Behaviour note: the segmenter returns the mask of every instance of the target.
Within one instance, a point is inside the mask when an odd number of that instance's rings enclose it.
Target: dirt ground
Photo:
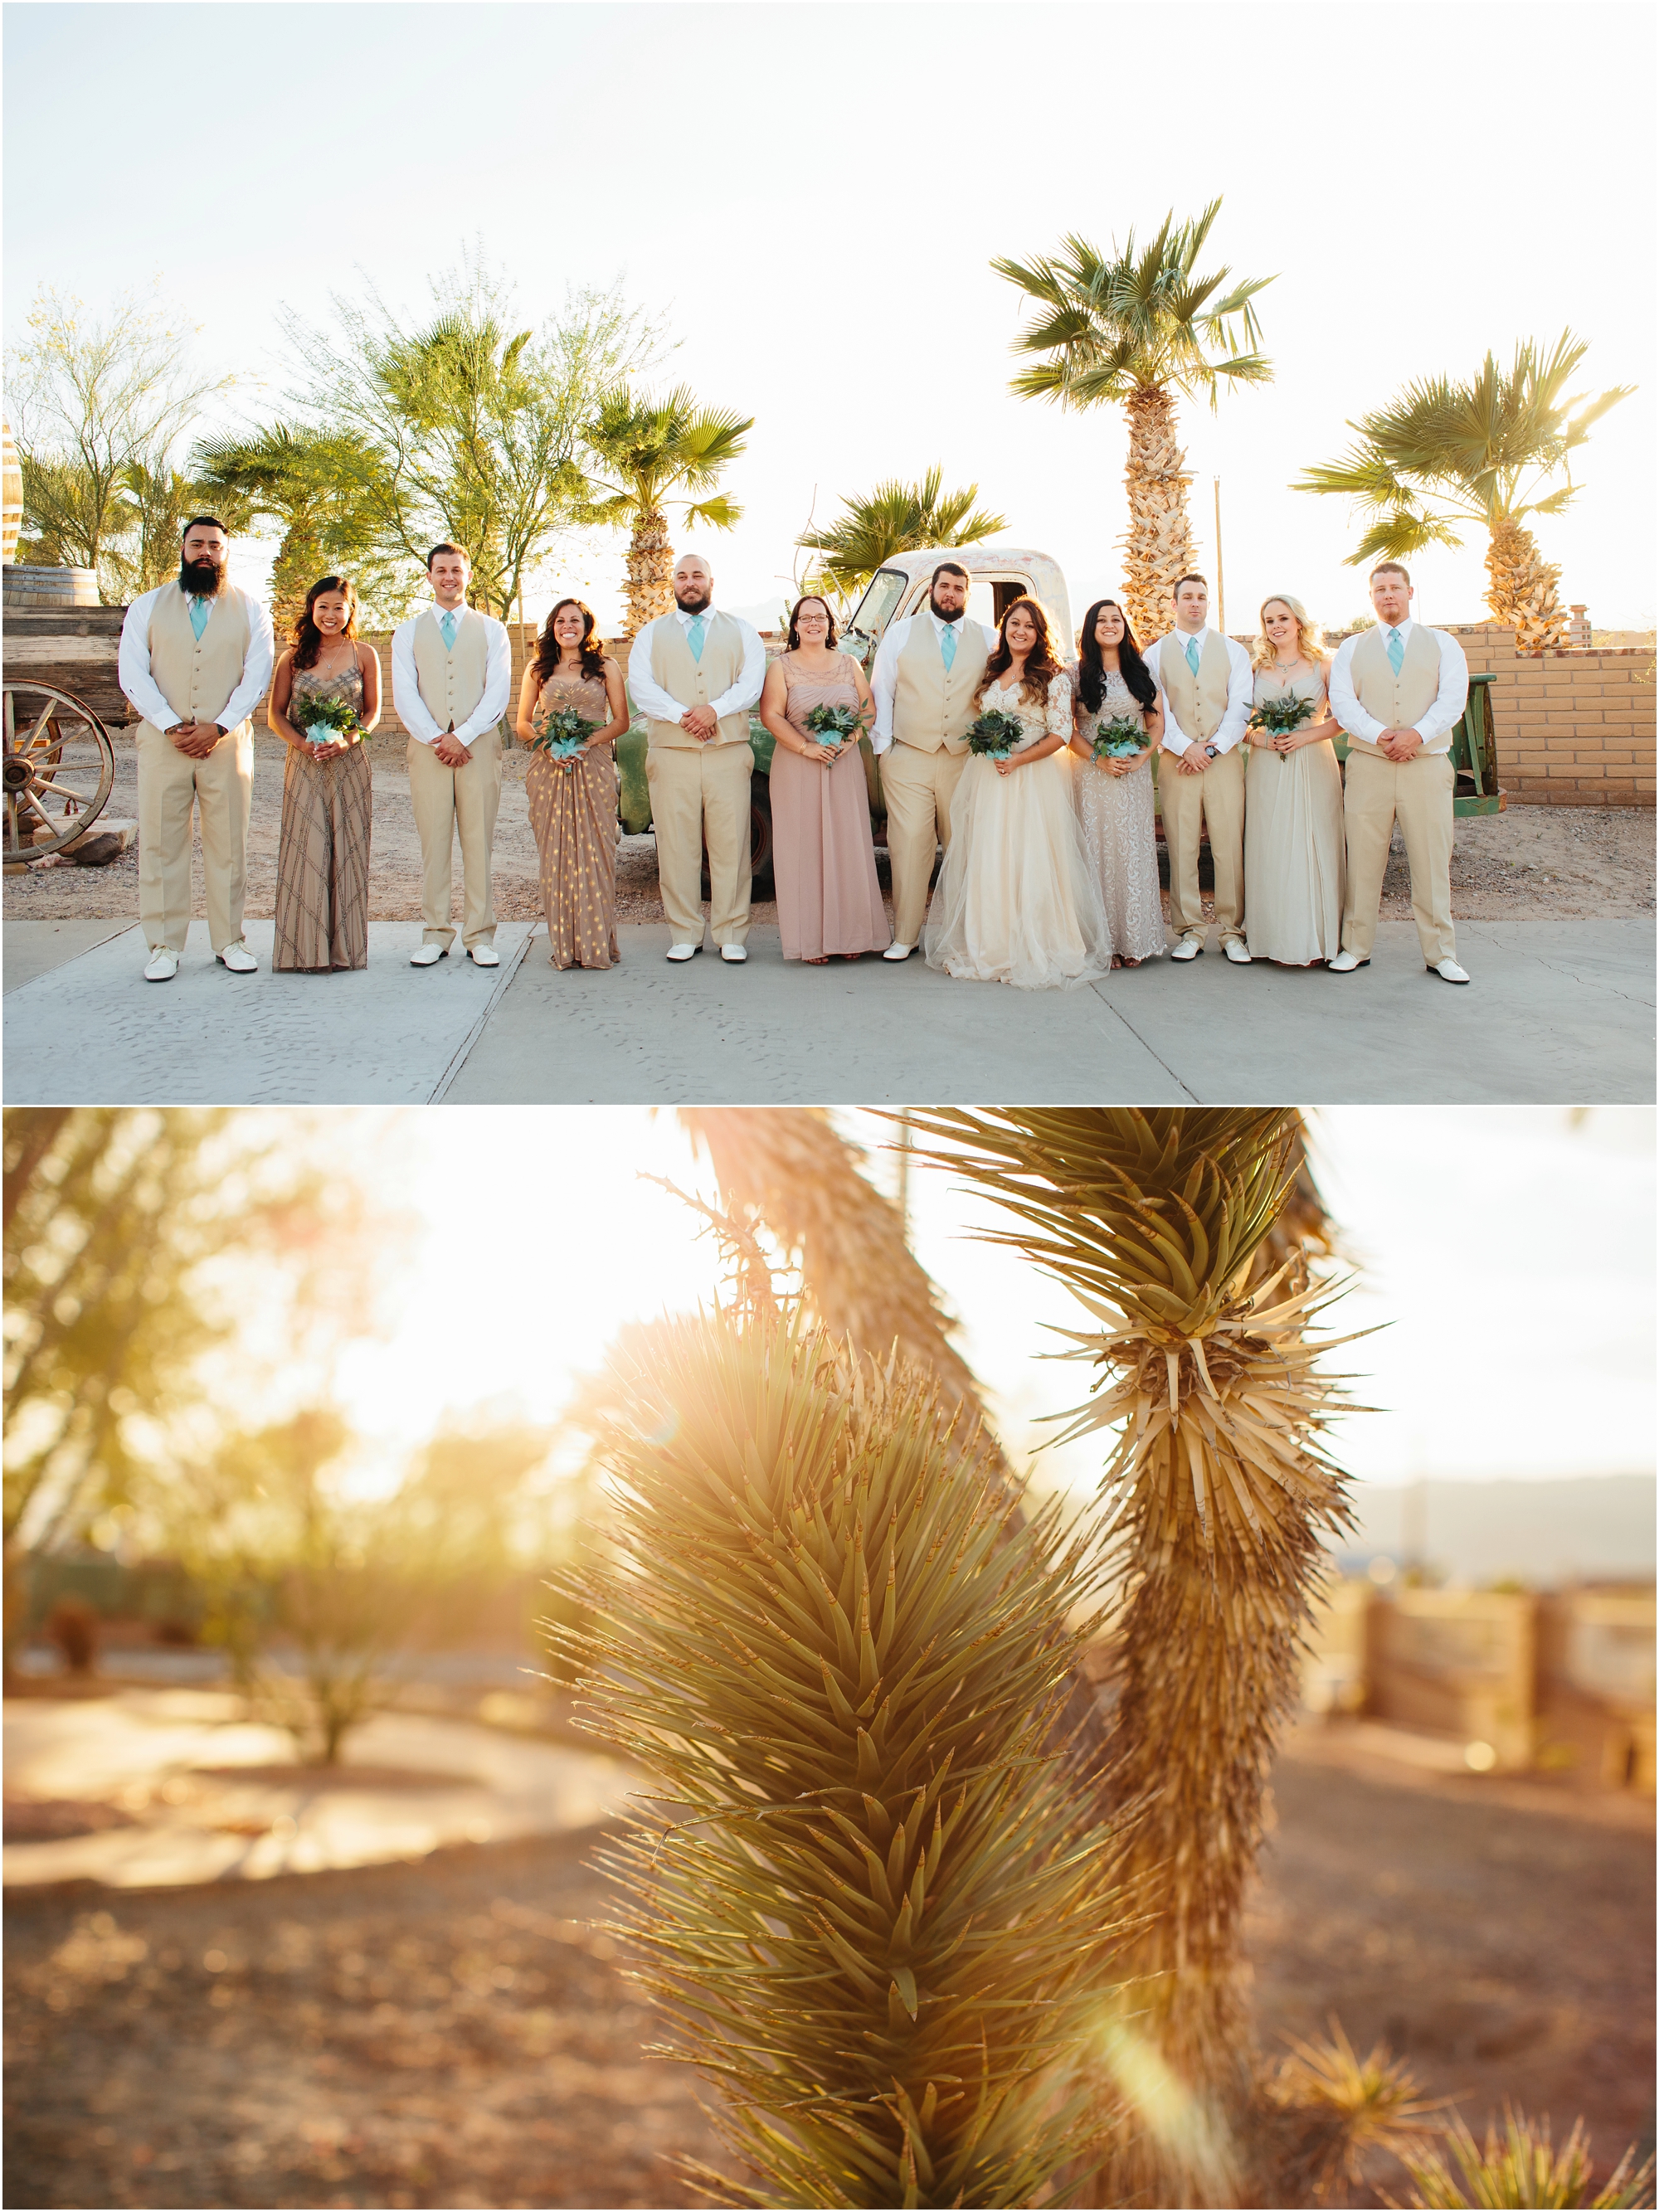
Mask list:
[[[672,2154],[720,2155],[684,2069],[641,2054],[653,2025],[588,1921],[604,1912],[600,1886],[571,1845],[543,1841],[453,1850],[418,1865],[172,1892],[7,1893],[7,2203],[35,2206],[680,2206],[695,2201]],[[1583,2113],[1603,2170],[1626,2142],[1652,2142],[1654,1859],[1651,1819],[1629,1801],[1559,1802],[1540,1790],[1325,1762],[1316,1741],[1279,1764],[1273,1832],[1248,1919],[1261,2038],[1268,2051],[1339,2015],[1361,2051],[1380,2035],[1411,2062],[1429,2094],[1456,2096],[1476,2124],[1506,2095],[1565,2128]],[[1402,2195],[1395,2167],[1373,2178]]]
[[[1458,822],[1451,878],[1454,914],[1467,920],[1498,920],[1525,915],[1638,916],[1655,911],[1655,817],[1651,809],[1526,808]],[[393,740],[374,753],[375,797],[369,910],[377,920],[418,920],[420,862],[401,740]],[[4,881],[3,913],[21,919],[112,918],[138,914],[137,847],[106,870],[46,864]],[[494,866],[496,908],[501,921],[532,919],[540,914],[538,858],[523,787],[530,754],[515,746],[507,752]],[[273,910],[284,747],[261,735],[258,744],[246,912],[252,918],[270,918]],[[662,920],[653,841],[649,835],[622,840],[618,857],[618,912],[627,921]],[[116,781],[107,812],[137,818],[136,755],[131,741],[117,739]],[[1392,857],[1382,902],[1385,918],[1407,918],[1411,906],[1402,848]],[[770,921],[776,909],[769,901],[756,904],[755,920]],[[193,912],[204,914],[198,853]],[[878,860],[884,890],[888,887],[884,853]],[[459,860],[455,912],[459,915]]]

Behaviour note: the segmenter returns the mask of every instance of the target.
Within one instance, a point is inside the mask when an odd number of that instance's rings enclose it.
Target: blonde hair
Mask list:
[[[1311,619],[1299,599],[1286,592],[1276,592],[1265,599],[1259,611],[1260,631],[1252,651],[1252,666],[1260,671],[1274,664],[1277,651],[1265,632],[1266,607],[1275,603],[1285,605],[1291,612],[1297,626],[1297,647],[1299,653],[1316,667],[1322,662],[1327,650],[1321,626]]]

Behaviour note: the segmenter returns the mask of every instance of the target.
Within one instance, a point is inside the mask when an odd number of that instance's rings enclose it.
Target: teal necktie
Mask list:
[[[957,645],[957,632],[953,623],[947,623],[943,626],[940,635],[941,653],[944,665],[947,673],[952,669]]]
[[[199,642],[204,634],[211,613],[211,600],[205,597],[190,596],[188,600],[189,615],[195,639]]]
[[[440,614],[440,627],[447,651],[453,650],[458,622],[458,616],[454,611],[445,611]]]
[[[695,660],[700,664],[705,640],[705,618],[701,613],[691,617],[687,626],[687,641]]]
[[[1188,639],[1185,650],[1185,656],[1190,672],[1195,678],[1199,671],[1200,656],[1197,637]]]
[[[1395,676],[1399,675],[1403,661],[1404,648],[1399,629],[1390,629],[1386,650],[1391,669]]]

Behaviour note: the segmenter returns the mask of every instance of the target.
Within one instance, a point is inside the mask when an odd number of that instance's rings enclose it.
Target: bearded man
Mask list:
[[[182,533],[179,577],[133,601],[124,620],[117,663],[120,690],[141,717],[137,735],[140,920],[149,949],[146,980],[163,982],[176,976],[191,919],[192,817],[198,807],[210,944],[218,962],[239,975],[257,970],[242,934],[254,757],[252,716],[270,683],[274,656],[272,625],[264,605],[227,580],[228,535],[217,518],[191,517]]]

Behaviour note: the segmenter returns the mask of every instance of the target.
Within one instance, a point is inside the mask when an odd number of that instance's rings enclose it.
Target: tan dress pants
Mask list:
[[[423,943],[449,946],[455,934],[451,921],[453,851],[457,830],[460,842],[464,890],[462,939],[465,948],[492,943],[496,925],[491,877],[493,840],[501,786],[501,741],[498,729],[483,732],[469,748],[471,757],[465,767],[453,770],[438,759],[431,746],[410,738],[407,749],[410,798],[422,848]]]
[[[1178,757],[1166,751],[1158,759],[1158,790],[1170,865],[1170,916],[1177,936],[1190,933],[1202,939],[1206,934],[1197,872],[1203,827],[1207,827],[1214,875],[1213,900],[1215,920],[1222,942],[1244,937],[1243,832],[1245,800],[1245,747],[1242,743],[1212,760],[1201,775],[1182,773]]]
[[[657,844],[660,892],[673,943],[701,945],[705,932],[701,884],[702,846],[707,838],[711,890],[708,925],[715,945],[744,945],[749,930],[751,892],[750,817],[753,754],[747,739],[691,747],[652,744],[647,752],[647,770]]]
[[[193,809],[199,807],[206,910],[210,944],[215,955],[242,941],[248,830],[251,815],[254,754],[252,725],[245,724],[221,741],[205,759],[194,760],[179,750],[168,735],[143,722],[137,733],[140,921],[149,950],[167,946],[181,954],[185,946],[191,908],[191,827]]]
[[[920,941],[937,848],[950,846],[951,804],[968,757],[966,750],[953,753],[942,746],[927,752],[896,739],[881,761],[882,789],[887,809],[887,841],[891,866],[895,942],[912,946]]]
[[[1355,747],[1349,752],[1346,769],[1345,812],[1347,848],[1347,887],[1341,938],[1343,950],[1368,959],[1373,950],[1393,823],[1400,822],[1408,861],[1413,910],[1425,963],[1431,966],[1455,956],[1449,889],[1449,865],[1453,848],[1455,772],[1449,753],[1424,753],[1401,764]]]

